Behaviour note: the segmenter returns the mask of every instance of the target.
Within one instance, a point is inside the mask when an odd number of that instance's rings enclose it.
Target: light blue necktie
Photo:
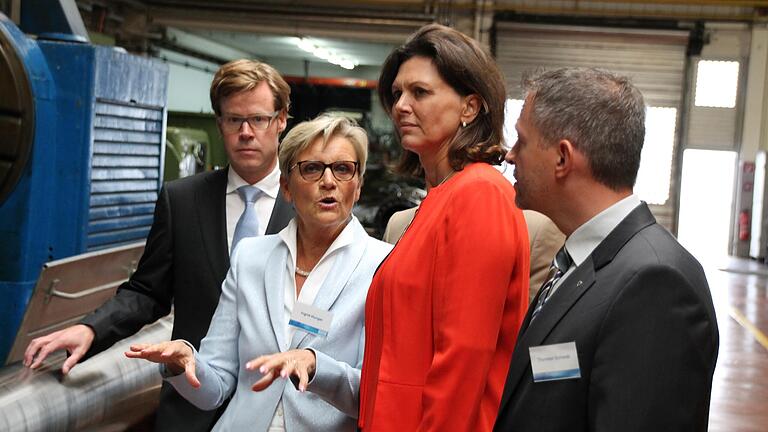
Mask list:
[[[231,252],[240,240],[247,237],[257,236],[259,232],[259,224],[255,207],[255,202],[263,192],[255,186],[246,185],[236,189],[245,204],[244,210],[237,223],[232,241]]]
[[[567,251],[564,245],[557,253],[550,267],[549,276],[540,289],[540,294],[538,300],[531,317],[531,322],[537,316],[551,295],[553,287],[569,268],[572,262],[572,260]]]

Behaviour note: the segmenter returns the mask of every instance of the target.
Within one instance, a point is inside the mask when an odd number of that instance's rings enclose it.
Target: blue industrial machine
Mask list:
[[[22,12],[22,23],[33,23],[23,30],[36,33],[36,38],[27,36],[6,17],[0,13],[0,360],[5,359],[13,342],[42,266],[47,262],[95,250],[142,240],[146,237],[151,224],[154,205],[162,180],[168,73],[167,66],[158,61],[129,54],[118,48],[90,45],[79,20],[80,31],[67,31],[49,22],[57,10],[64,20],[72,17],[72,11],[58,9],[49,2],[29,0],[23,6],[35,4]],[[56,33],[44,34],[46,24]]]

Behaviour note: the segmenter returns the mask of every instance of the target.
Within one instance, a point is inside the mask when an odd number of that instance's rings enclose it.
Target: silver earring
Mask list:
[[[467,126],[467,125],[466,121],[462,121],[462,127],[466,128]]]

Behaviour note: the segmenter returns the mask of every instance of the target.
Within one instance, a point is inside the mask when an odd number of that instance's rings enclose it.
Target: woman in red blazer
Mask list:
[[[389,56],[383,67],[378,92],[397,129],[404,152],[399,171],[425,177],[429,191],[409,227],[373,279],[366,302],[366,345],[361,381],[359,426],[366,431],[491,431],[495,420],[511,355],[527,305],[529,262],[527,231],[522,213],[515,205],[514,187],[490,164],[500,164],[504,154],[502,135],[506,94],[503,79],[493,59],[475,41],[450,28],[433,24],[419,30]]]

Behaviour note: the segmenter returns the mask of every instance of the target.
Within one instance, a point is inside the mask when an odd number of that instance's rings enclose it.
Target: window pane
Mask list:
[[[634,191],[643,200],[651,204],[663,205],[669,198],[670,181],[677,115],[677,109],[664,107],[648,107],[646,113],[646,133],[637,180]],[[507,146],[511,147],[517,139],[517,134],[514,126],[522,110],[523,100],[515,99],[508,99],[506,105],[504,133]],[[515,168],[505,163],[498,167],[510,181],[514,182],[513,173]]]
[[[515,143],[517,139],[517,135],[515,125],[520,115],[524,101],[519,99],[506,99],[505,108],[504,135],[507,149],[511,148]]]
[[[710,107],[731,108],[735,108],[739,68],[739,62],[731,61],[719,61],[699,60],[697,67],[697,74],[695,94],[695,105],[701,107]]]
[[[521,113],[524,100],[518,99],[507,99],[505,106],[504,135],[505,141],[505,148],[508,149],[514,145],[517,139],[517,133],[515,127],[515,125]],[[506,163],[507,162],[503,162],[498,168],[510,182],[514,183],[515,181],[513,176],[514,170],[514,166]]]
[[[726,255],[728,251],[734,181],[736,174],[737,152],[688,149],[683,152],[678,238],[682,245],[703,262],[714,260],[716,265],[720,265],[720,259]]]
[[[663,205],[669,198],[670,181],[677,115],[677,108],[661,107],[647,107],[645,127],[646,131],[637,181],[634,190],[640,199],[652,204]]]

